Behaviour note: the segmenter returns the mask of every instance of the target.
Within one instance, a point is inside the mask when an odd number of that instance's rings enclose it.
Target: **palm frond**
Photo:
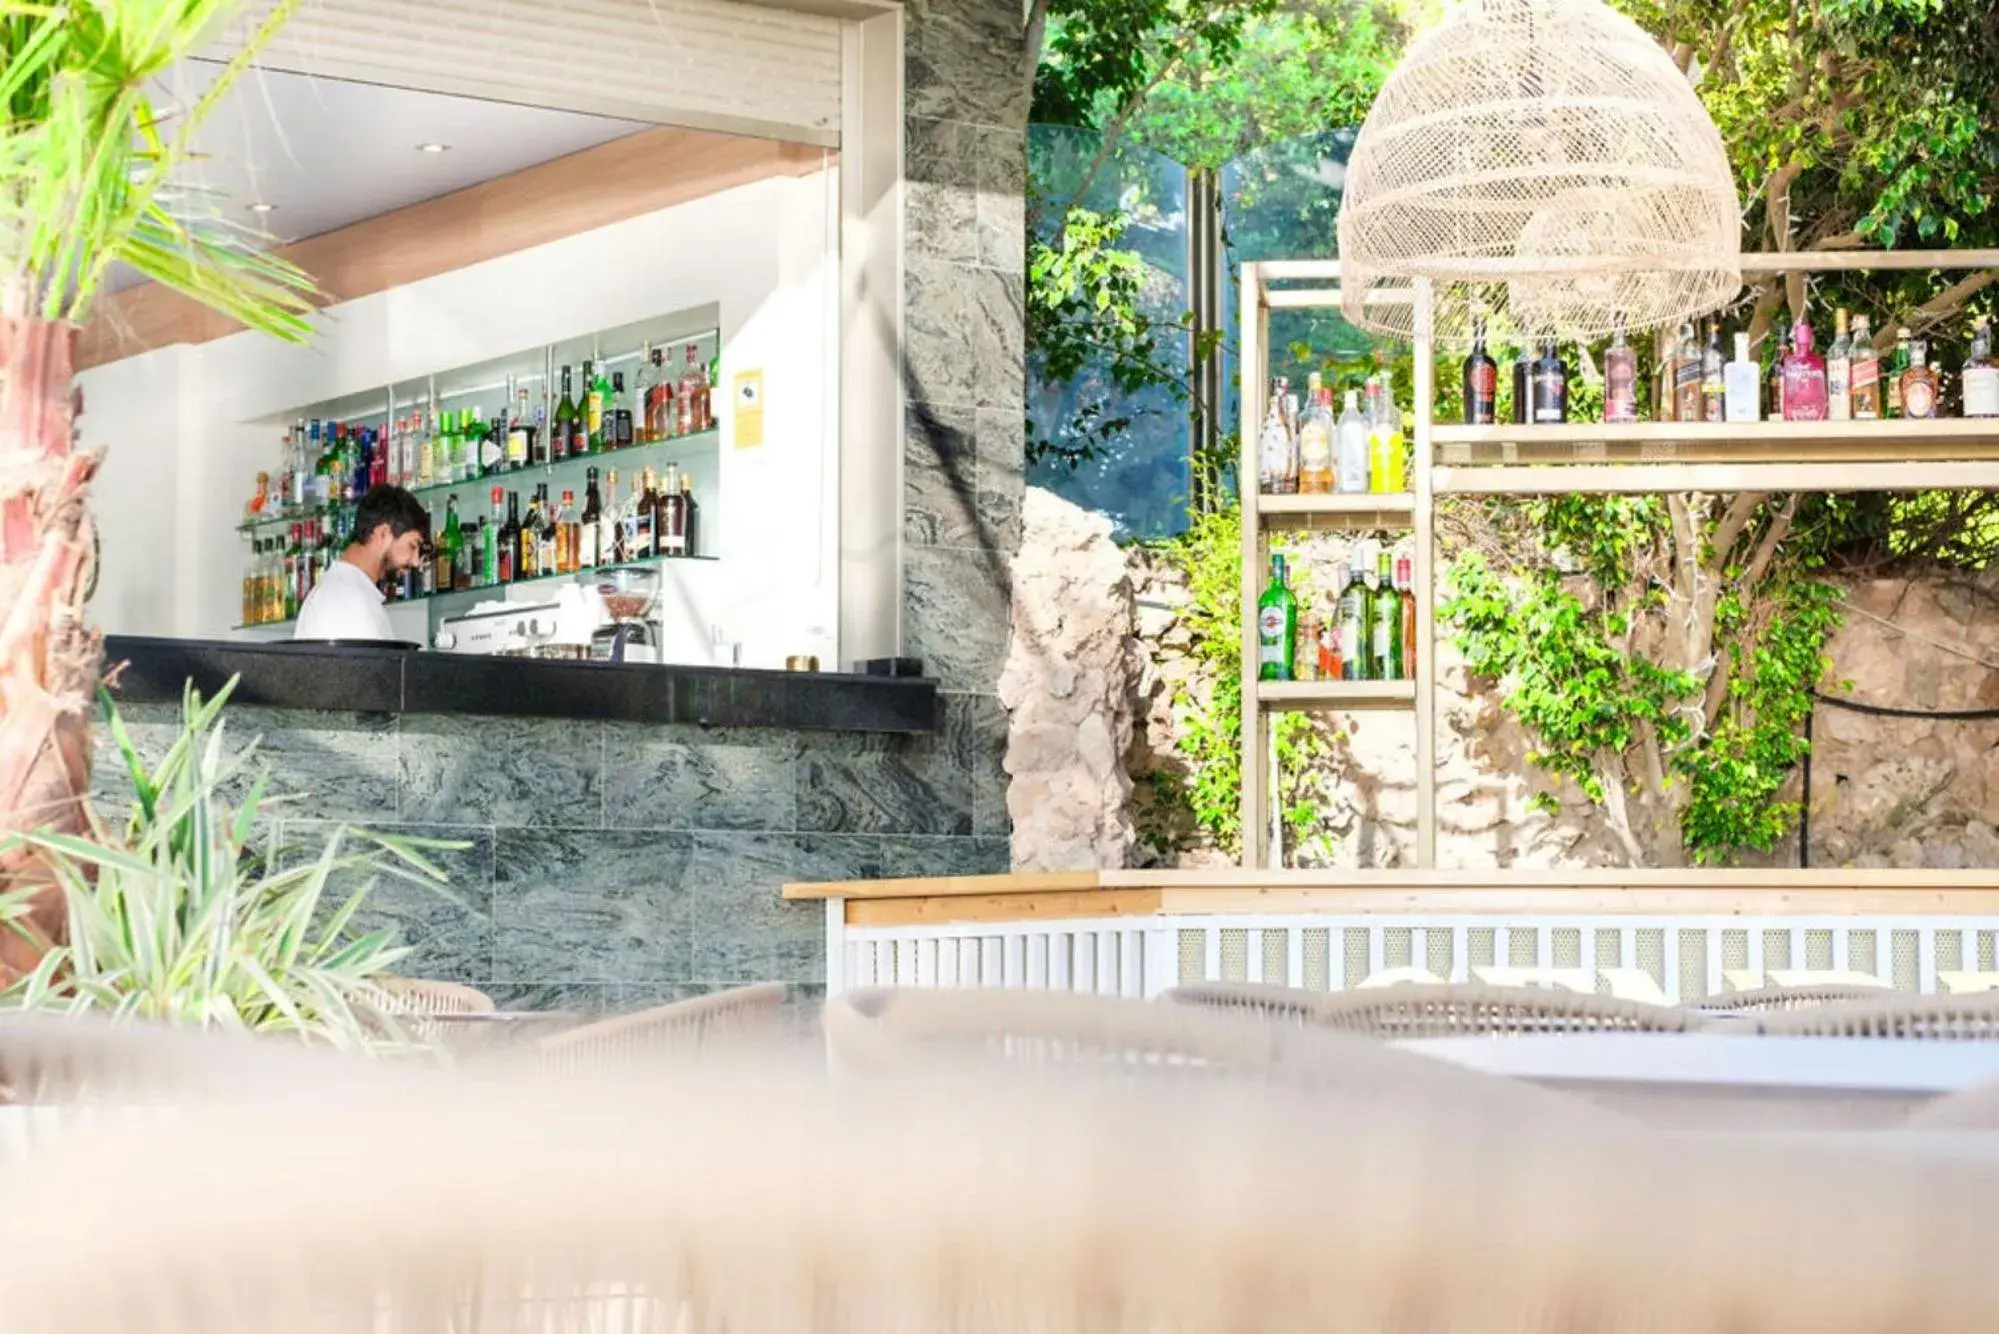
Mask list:
[[[153,87],[178,62],[207,45],[242,0],[75,0],[63,6],[0,0],[0,294],[0,314],[80,321],[86,317],[113,264],[120,263],[253,329],[295,342],[306,336],[317,290],[304,271],[265,250],[261,240],[230,224],[197,193],[176,188],[175,172],[194,155],[194,134],[301,1],[278,0],[190,107],[168,118],[155,103]]]

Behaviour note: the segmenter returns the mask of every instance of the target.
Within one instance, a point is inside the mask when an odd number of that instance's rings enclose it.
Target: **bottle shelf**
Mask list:
[[[1836,491],[1999,488],[1999,418],[1819,422],[1693,423],[1657,422],[1601,424],[1463,426],[1440,424],[1432,429],[1438,457],[1432,484],[1438,493],[1474,494],[1637,493],[1676,491]]]
[[[692,450],[705,453],[719,444],[719,428],[712,429],[571,457],[555,463],[532,465],[512,471],[503,470],[468,479],[407,488],[418,500],[426,502],[500,485],[516,491],[547,482],[556,494],[566,485],[581,494],[588,467],[606,469],[636,463],[643,468],[649,460],[640,457],[650,451],[664,463]],[[253,533],[351,511],[354,502],[346,501],[249,519],[238,524],[238,532]],[[705,498],[697,494],[697,502]]]
[[[1339,710],[1401,710],[1414,708],[1416,697],[1415,682],[1410,679],[1380,681],[1258,681],[1256,688],[1257,701],[1266,708],[1289,711]]]
[[[536,576],[528,579],[518,579],[505,584],[484,584],[462,589],[453,589],[387,602],[388,608],[441,603],[456,599],[477,600],[481,597],[497,600],[504,599],[508,589],[541,584],[556,585],[565,580],[574,580],[629,566],[669,565],[685,562],[714,562],[720,557],[699,554],[692,556],[656,557],[649,561],[621,561],[563,573]],[[295,617],[279,621],[266,621],[238,624],[232,628],[239,631],[280,629],[293,624]]]
[[[1259,494],[1254,502],[1264,527],[1274,529],[1344,532],[1413,528],[1416,497],[1410,493],[1351,492],[1324,494]]]

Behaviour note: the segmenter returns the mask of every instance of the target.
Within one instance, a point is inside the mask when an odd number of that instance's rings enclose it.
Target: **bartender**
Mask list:
[[[392,640],[396,637],[385,607],[380,584],[420,565],[428,544],[428,514],[409,491],[390,485],[377,485],[366,492],[356,506],[352,534],[346,547],[322,575],[300,609],[294,628],[295,640]]]

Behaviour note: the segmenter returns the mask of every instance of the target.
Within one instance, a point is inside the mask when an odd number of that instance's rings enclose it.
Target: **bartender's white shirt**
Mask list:
[[[321,576],[300,610],[294,629],[294,639],[325,640],[391,640],[396,638],[380,591],[356,565],[337,558]]]

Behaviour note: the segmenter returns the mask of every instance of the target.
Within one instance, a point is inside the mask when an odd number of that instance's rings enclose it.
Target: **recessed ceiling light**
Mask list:
[[[450,145],[438,142],[424,142],[416,145],[417,151],[429,154],[441,154],[450,150]]]
[[[276,205],[266,202],[254,202],[248,205],[249,211],[259,214],[268,214],[276,210]]]

